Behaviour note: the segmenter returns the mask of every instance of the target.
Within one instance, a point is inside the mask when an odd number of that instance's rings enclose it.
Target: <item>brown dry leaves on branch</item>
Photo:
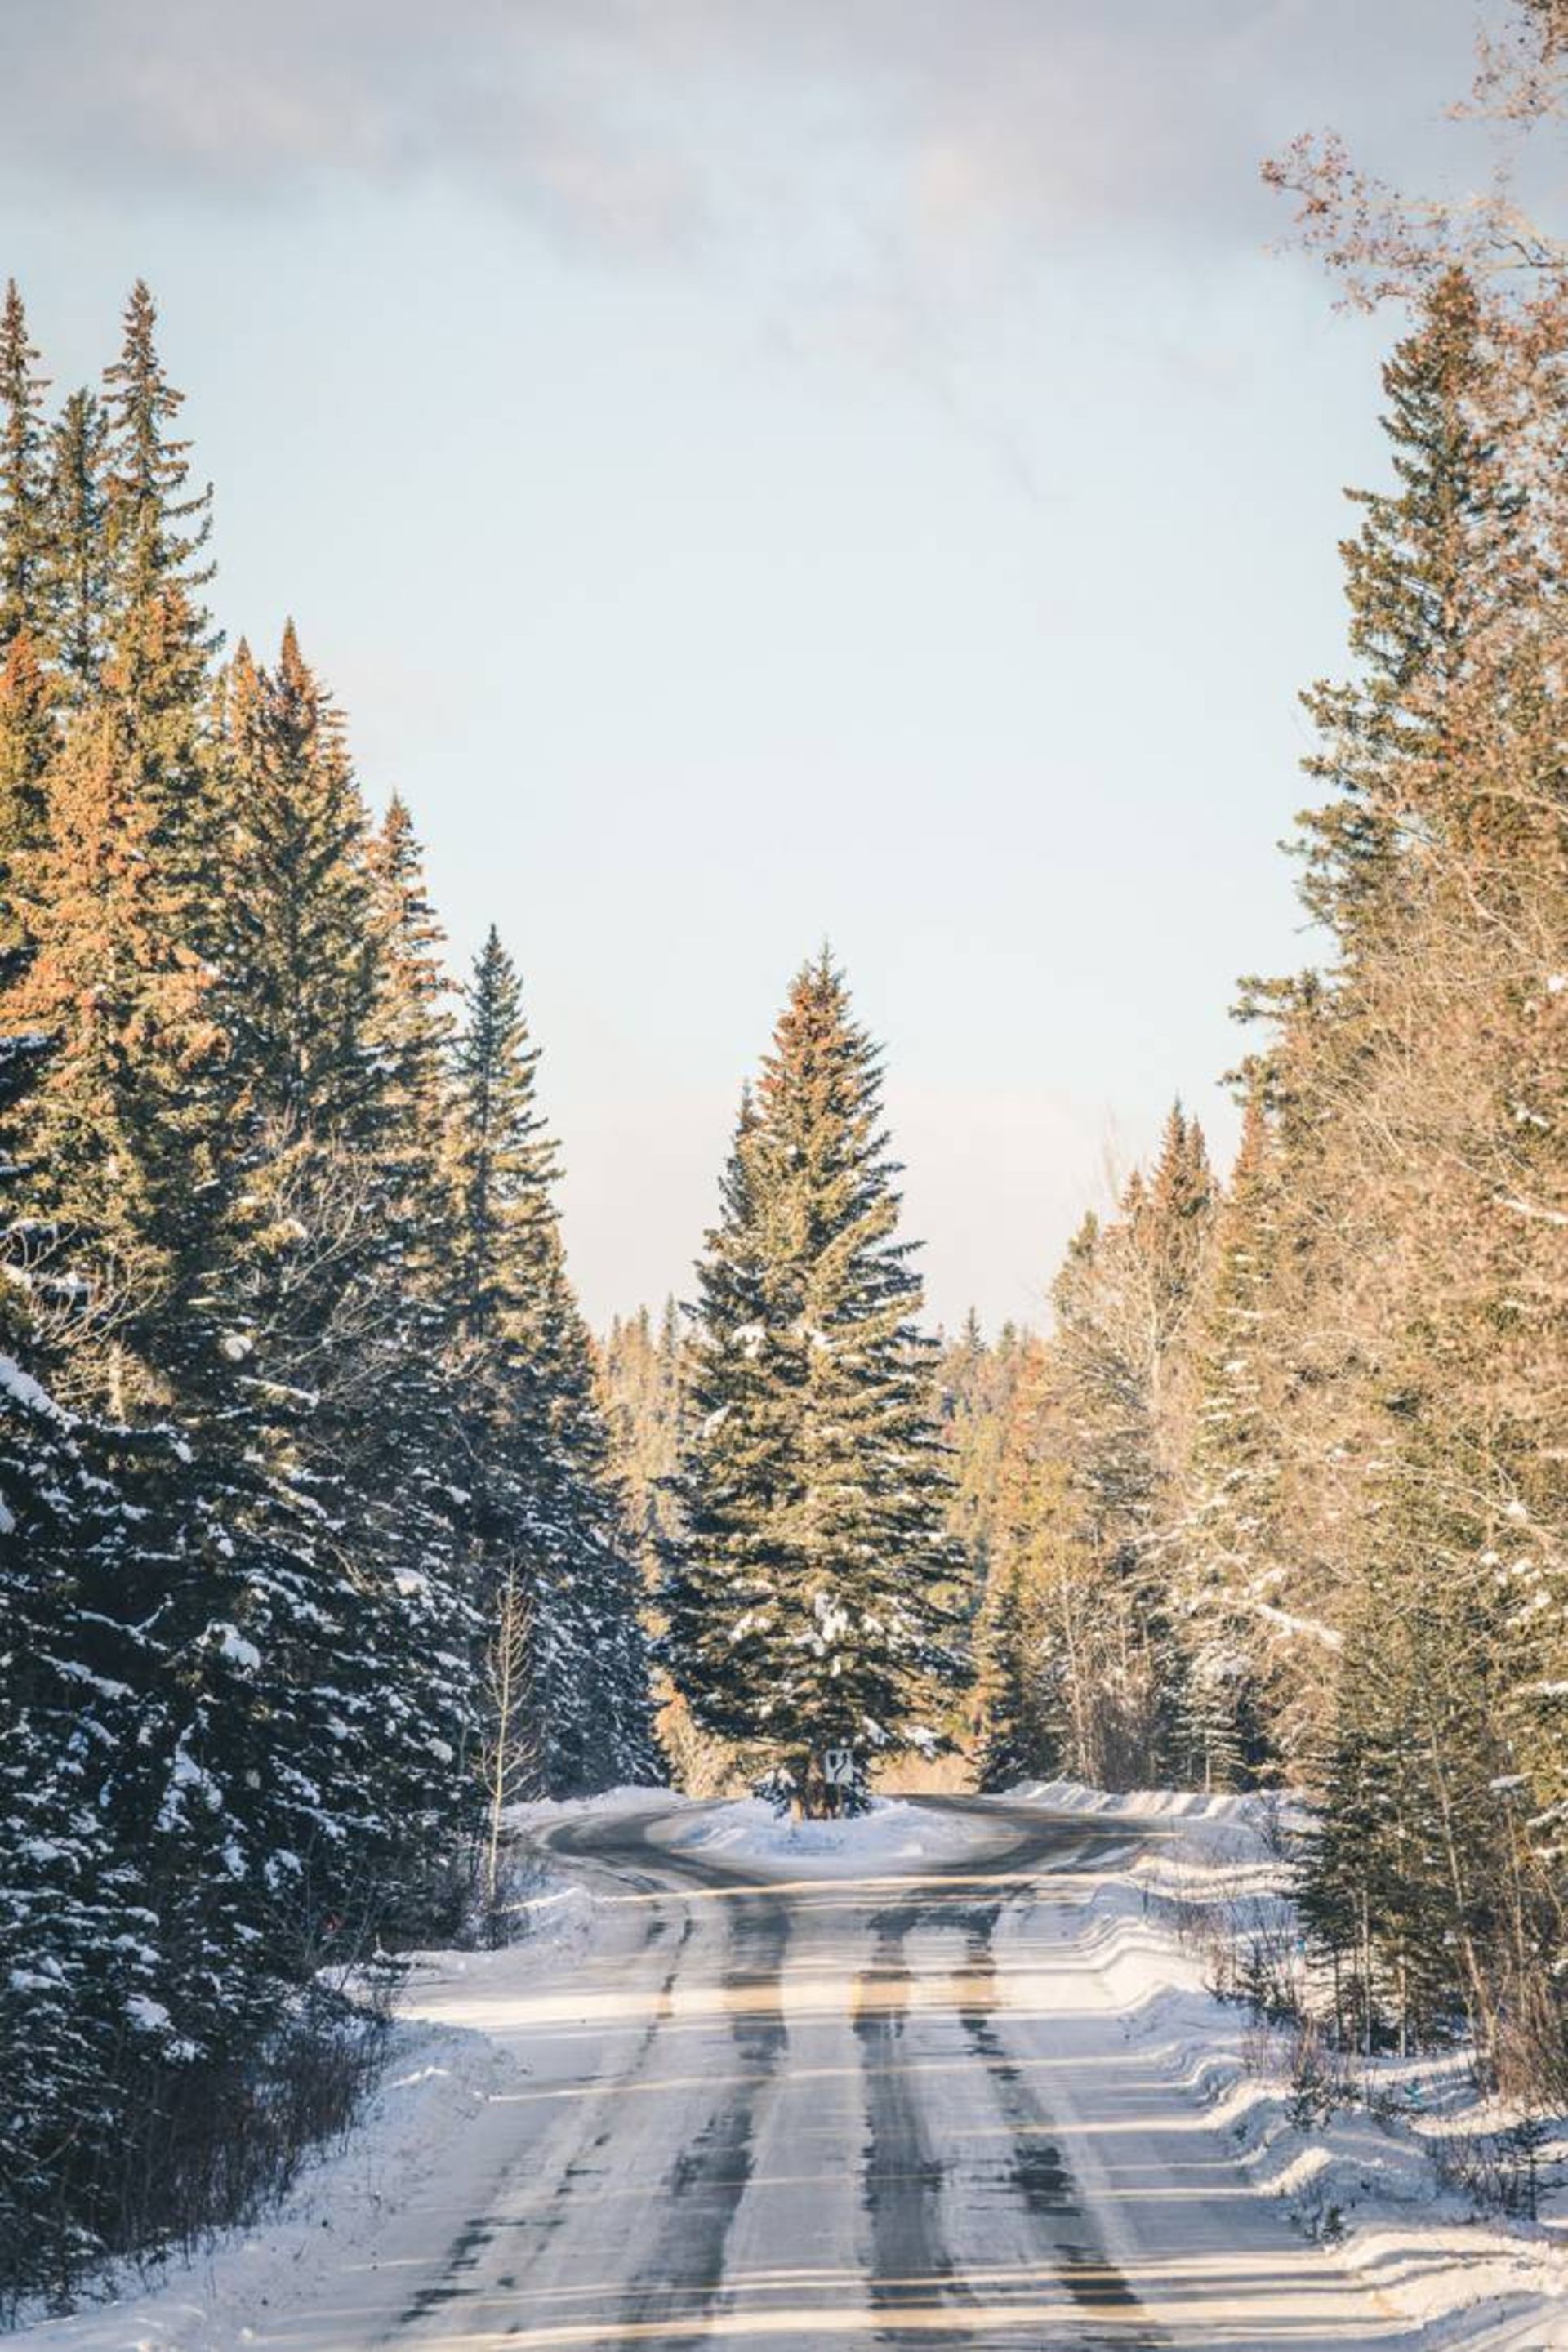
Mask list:
[[[1490,184],[1458,199],[1408,195],[1359,165],[1336,132],[1304,134],[1262,167],[1265,183],[1297,203],[1291,243],[1323,262],[1338,283],[1342,306],[1367,312],[1389,302],[1416,302],[1444,271],[1458,266],[1479,283],[1519,282],[1527,305],[1542,280],[1559,280],[1568,264],[1568,246],[1521,202],[1513,191],[1512,168],[1524,139],[1568,115],[1568,0],[1524,0],[1501,31],[1482,27],[1478,36],[1477,68],[1470,93],[1449,110],[1456,121],[1491,125],[1495,135]]]

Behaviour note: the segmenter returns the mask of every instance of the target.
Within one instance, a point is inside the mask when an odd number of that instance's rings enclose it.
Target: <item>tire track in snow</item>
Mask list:
[[[784,1902],[760,1893],[735,1902],[729,1915],[730,1956],[721,1976],[741,2079],[728,2082],[724,2096],[693,2141],[677,2156],[667,2178],[666,2220],[651,2252],[623,2291],[618,2323],[628,2330],[668,2322],[668,2331],[645,2340],[654,2352],[679,2352],[705,2339],[704,2326],[726,2286],[728,2239],[752,2173],[756,2105],[780,2067],[787,2038],[779,1990],[791,1920]]]
[[[447,2251],[439,2276],[412,2297],[396,2322],[396,2333],[416,2326],[442,2307],[482,2293],[486,2284],[479,2275],[484,2257],[501,2231],[532,2241],[522,2254],[512,2253],[512,2263],[531,2261],[539,2246],[557,2231],[566,2219],[571,2198],[579,2185],[603,2168],[592,2162],[611,2141],[613,2126],[607,2122],[566,2164],[544,2211],[512,2220],[496,2211],[469,2217]],[[634,2082],[647,2071],[661,2025],[671,2011],[674,1989],[694,1927],[689,1913],[683,1921],[675,1948],[655,1999],[650,2020],[616,2084]],[[668,1922],[654,1914],[646,1927],[643,1949],[647,1951],[668,1935]],[[503,2292],[516,2291],[516,2269],[502,2273],[492,2283]]]
[[[1154,2352],[1169,2339],[1141,2317],[1138,2298],[1089,2222],[1068,2167],[1052,2136],[1052,2122],[1038,2096],[1004,2045],[995,2023],[998,2009],[994,1937],[999,1905],[971,1917],[966,1941],[965,1998],[957,2013],[967,2040],[987,2074],[995,2102],[1015,2143],[1009,2175],[1013,2188],[1049,2239],[1057,2275],[1077,2309],[1098,2325],[1084,2343],[1116,2347],[1118,2352]]]
[[[911,2282],[919,2282],[921,2302],[973,2304],[974,2297],[958,2278],[942,2240],[939,2203],[946,2168],[928,2142],[921,2108],[902,2058],[910,1972],[905,1952],[906,1937],[918,1926],[936,1923],[931,1904],[914,1903],[874,1913],[869,1921],[876,1939],[870,1966],[856,1980],[853,2023],[861,2060],[867,2125],[861,2186],[871,2234],[872,2271],[868,2284],[871,2306],[889,2313],[888,2326],[878,2332],[877,2342],[899,2347],[930,2345],[931,2330],[901,2326],[896,2314],[911,2301]]]

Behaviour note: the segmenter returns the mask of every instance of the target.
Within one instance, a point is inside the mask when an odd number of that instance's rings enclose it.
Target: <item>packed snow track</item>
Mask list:
[[[478,2111],[461,2150],[405,2212],[395,2262],[335,2275],[325,2292],[255,2338],[289,2352],[357,2352],[360,2347],[553,2347],[767,2343],[795,2352],[842,2347],[1246,2347],[1248,2352],[1423,2341],[1248,2184],[1193,2094],[1139,2055],[1102,1976],[1085,1922],[1096,1879],[1144,1832],[1018,1807],[931,1801],[918,1814],[936,1834],[912,1864],[878,1851],[866,1876],[778,1857],[728,1858],[690,1835],[702,1809],[564,1818],[540,1834],[592,1897],[592,1932],[553,1969],[516,1976],[504,1955],[421,1990],[421,2013],[481,2030],[514,2050],[522,2065]]]

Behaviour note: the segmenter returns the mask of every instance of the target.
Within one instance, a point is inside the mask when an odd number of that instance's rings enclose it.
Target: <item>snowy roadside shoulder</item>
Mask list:
[[[524,2072],[517,2054],[484,2031],[423,2011],[451,2011],[454,1990],[563,1973],[591,1933],[592,1899],[529,1835],[552,1820],[668,1804],[668,1790],[617,1790],[589,1804],[523,1806],[508,1821],[517,1838],[502,1897],[514,1939],[494,1948],[433,1949],[407,1952],[376,2088],[346,2135],[310,2157],[287,2196],[249,2225],[222,2231],[189,2257],[175,2252],[140,2266],[121,2265],[100,2280],[96,2299],[68,2318],[31,2317],[4,2338],[7,2352],[234,2352],[269,2333],[349,2271],[370,2276],[396,2263],[402,2221],[429,2182],[463,2162],[461,2145],[490,2101],[515,2085]]]
[[[1194,1791],[1160,1789],[1111,1792],[1066,1779],[1023,1782],[995,1797],[995,1802],[1011,1806],[1027,1805],[1048,1812],[1106,1815],[1140,1823],[1179,1821],[1213,1826],[1233,1823],[1257,1831],[1268,1814],[1280,1809],[1279,1799],[1255,1795],[1207,1795]]]
[[[388,2062],[368,2106],[342,2140],[310,2158],[285,2200],[250,2227],[224,2231],[207,2248],[186,2258],[173,2255],[137,2271],[126,2266],[102,2284],[102,2299],[68,2318],[37,2320],[5,2337],[7,2352],[235,2352],[311,2301],[349,2265],[372,2273],[395,2262],[400,2216],[425,2182],[437,2173],[489,2100],[516,2075],[515,2063],[481,2033],[417,2021],[398,2021],[389,2029]]]
[[[643,1814],[666,1811],[692,1802],[668,1787],[648,1783],[630,1783],[617,1786],[590,1797],[533,1800],[507,1806],[503,1818],[507,1829],[518,1836],[531,1836],[557,1823],[621,1818],[635,1819]]]
[[[857,1879],[918,1875],[923,1867],[974,1854],[975,1838],[973,1816],[951,1816],[896,1799],[873,1799],[868,1811],[853,1818],[832,1821],[795,1821],[763,1800],[752,1798],[694,1806],[690,1821],[679,1819],[650,1831],[650,1836],[673,1853],[700,1854],[773,1874],[793,1871],[813,1876]]]
[[[1209,2122],[1259,2191],[1283,2200],[1300,2228],[1438,2344],[1532,2352],[1568,2343],[1568,2123],[1522,2127],[1478,2090],[1462,2049],[1418,2057],[1344,2058],[1309,2020],[1281,2015],[1280,1984],[1302,1968],[1300,1931],[1289,1896],[1286,1839],[1295,1816],[1277,1799],[1142,1791],[1121,1797],[1060,1781],[1026,1784],[1003,1801],[1140,1827],[1147,1836],[1125,1867],[1100,1874],[1073,1914],[1073,1936],[1132,2042],[1205,2106]]]
[[[471,1935],[460,1947],[417,1949],[403,1955],[405,1975],[396,2003],[401,2017],[489,2032],[508,2005],[528,1998],[541,1979],[566,1982],[603,1924],[593,1885],[551,1849],[551,1830],[598,1821],[634,1820],[687,1803],[665,1788],[639,1784],[619,1787],[590,1798],[531,1801],[508,1806],[502,1818],[505,1833],[494,1910],[476,1916]]]
[[[549,1832],[554,1826],[596,1820],[634,1819],[685,1802],[667,1789],[639,1784],[616,1788],[589,1799],[529,1801],[508,1807],[502,1819],[507,1839],[503,1851],[494,1919],[500,1932],[493,1948],[478,1939],[463,1948],[417,1950],[405,1956],[408,1973],[398,2003],[405,2015],[418,2016],[427,1999],[436,2006],[459,1979],[478,1984],[491,1977],[516,1983],[542,1972],[562,1973],[586,1946],[594,1931],[595,1897],[580,1877],[559,1864],[550,1848]]]

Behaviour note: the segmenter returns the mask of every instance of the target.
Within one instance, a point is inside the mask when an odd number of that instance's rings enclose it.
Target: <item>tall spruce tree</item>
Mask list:
[[[1320,739],[1306,771],[1332,795],[1302,817],[1303,898],[1313,917],[1330,926],[1351,961],[1395,918],[1403,896],[1405,853],[1435,819],[1434,801],[1464,713],[1462,688],[1479,640],[1502,596],[1519,594],[1519,564],[1530,562],[1521,501],[1477,396],[1489,363],[1483,311],[1470,278],[1453,268],[1431,287],[1415,331],[1405,339],[1384,369],[1385,430],[1393,448],[1396,489],[1352,493],[1364,517],[1360,533],[1341,544],[1357,677],[1344,684],[1318,683],[1303,698]]]
[[[215,572],[206,551],[211,528],[211,488],[191,489],[189,445],[172,431],[184,399],[169,380],[156,345],[156,310],[145,285],[138,280],[126,306],[121,357],[105,371],[107,420],[104,542],[109,566],[108,632],[102,686],[120,730],[120,756],[153,819],[158,859],[172,883],[187,894],[186,925],[178,947],[211,964],[219,961],[223,856],[220,766],[213,736],[209,659],[221,641],[201,598]]]
[[[30,341],[23,300],[14,279],[8,281],[0,310],[0,656],[18,635],[27,635],[41,646],[49,635],[48,500],[47,438],[43,417],[43,400],[47,385],[36,368],[38,355]]]
[[[276,1148],[304,1130],[352,1139],[366,1135],[376,1082],[373,1045],[375,975],[367,816],[349,758],[341,715],[304,660],[292,623],[286,625],[276,667],[260,672],[243,641],[232,664],[226,708],[229,823],[223,909],[232,1002],[226,1007],[255,1102],[277,1122]]]
[[[950,1479],[935,1425],[932,1347],[913,1327],[921,1287],[896,1231],[900,1204],[880,1116],[881,1057],[853,1015],[843,979],[826,951],[798,973],[755,1090],[744,1101],[722,1192],[722,1213],[700,1267],[691,1353],[690,1412],[680,1476],[685,1524],[664,1585],[665,1658],[700,1727],[742,1744],[755,1762],[787,1772],[805,1806],[821,1803],[824,1750],[845,1746],[864,1759],[935,1744],[947,1695],[961,1677],[962,1559],[944,1528]]]
[[[157,310],[145,281],[137,280],[124,308],[121,354],[105,371],[108,420],[107,522],[118,618],[124,635],[177,581],[184,590],[194,635],[211,641],[211,624],[195,598],[215,574],[205,552],[211,535],[212,488],[190,488],[190,443],[173,433],[185,397],[169,380],[156,343]]]
[[[1194,1350],[1194,1404],[1184,1473],[1183,1542],[1177,1580],[1178,1636],[1184,1658],[1179,1747],[1183,1777],[1207,1790],[1241,1786],[1266,1760],[1257,1625],[1279,1578],[1279,1390],[1270,1374],[1279,1339],[1271,1326],[1270,1304],[1279,1236],[1276,1150],[1259,1084],[1255,1084],[1247,1101],[1241,1141],[1227,1193],[1218,1208]]]
[[[468,1454],[478,1493],[479,1522],[491,1558],[489,1608],[495,1639],[514,1618],[517,1577],[527,1606],[526,1703],[514,1706],[515,1738],[531,1748],[535,1786],[556,1794],[662,1777],[653,1737],[638,1568],[611,1480],[608,1441],[595,1390],[592,1348],[567,1277],[554,1196],[558,1155],[535,1104],[538,1053],[530,1041],[517,971],[493,928],[474,964],[467,1022],[455,1051],[455,1133],[458,1192],[457,1322],[463,1346]]]
[[[273,672],[237,653],[226,703],[225,1012],[241,1081],[211,1288],[223,1308],[217,1351],[244,1397],[247,1461],[258,1469],[246,1526],[271,1549],[258,1588],[273,1620],[263,1667],[282,1679],[270,1717],[292,1749],[279,1783],[289,1800],[277,1840],[302,1943],[323,1916],[398,1917],[444,1834],[461,1826],[467,1786],[459,1760],[471,1734],[475,1630],[456,1490],[457,1413],[443,1354],[446,1326],[432,1266],[444,1210],[439,1101],[410,1074],[426,1071],[432,942],[410,934],[385,883],[336,712],[289,626]],[[417,854],[409,835],[399,869],[414,900]]]
[[[46,556],[48,569],[50,627],[65,698],[75,706],[92,698],[100,688],[112,614],[114,572],[109,529],[110,495],[108,475],[109,420],[101,402],[85,387],[69,395],[52,427]]]
[[[17,856],[37,845],[44,831],[44,778],[58,744],[54,687],[45,662],[53,609],[49,575],[48,478],[42,406],[46,383],[38,374],[20,294],[10,280],[0,312],[0,942],[19,943],[22,936],[15,905]]]

